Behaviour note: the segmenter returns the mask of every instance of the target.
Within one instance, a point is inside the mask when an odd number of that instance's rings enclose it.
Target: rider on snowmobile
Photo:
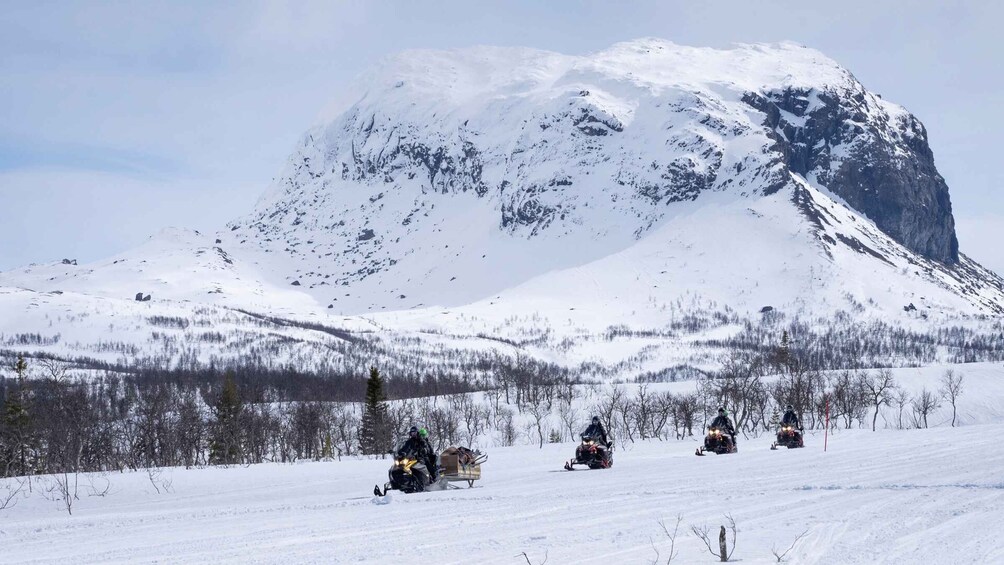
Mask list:
[[[781,422],[782,426],[790,426],[797,429],[802,430],[802,427],[798,417],[795,412],[791,404],[787,404],[785,411],[786,410]]]
[[[582,435],[584,437],[595,437],[600,438],[601,442],[605,447],[610,448],[610,443],[608,440],[607,433],[598,416],[594,416],[592,419],[590,424]]]
[[[397,452],[397,457],[402,458],[411,454],[420,462],[426,465],[430,475],[431,482],[436,482],[438,475],[438,464],[437,459],[428,440],[428,431],[424,428],[420,429],[413,425],[409,431],[409,438]]]
[[[710,427],[726,431],[731,437],[733,442],[733,446],[737,446],[735,429],[724,407],[718,407],[718,415],[711,423]]]

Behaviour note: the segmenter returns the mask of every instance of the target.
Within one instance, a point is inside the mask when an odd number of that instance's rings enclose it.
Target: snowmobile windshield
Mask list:
[[[398,457],[404,457],[412,459],[419,459],[419,455],[415,449],[413,445],[410,445],[407,441],[398,449],[397,453]]]
[[[590,441],[600,443],[601,439],[598,435],[594,434],[586,433],[581,434],[581,440],[585,442],[586,441]]]

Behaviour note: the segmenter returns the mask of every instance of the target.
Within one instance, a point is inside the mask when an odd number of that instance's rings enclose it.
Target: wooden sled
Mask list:
[[[440,481],[445,481],[449,483],[458,482],[467,482],[469,488],[473,486],[475,481],[481,479],[481,464],[487,461],[488,455],[480,452],[449,447],[440,456]]]

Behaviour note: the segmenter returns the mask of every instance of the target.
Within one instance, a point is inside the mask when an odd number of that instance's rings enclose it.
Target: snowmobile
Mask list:
[[[396,456],[388,473],[390,480],[384,486],[382,492],[379,485],[374,487],[374,496],[385,496],[389,490],[397,490],[407,493],[412,493],[433,490],[442,490],[441,480],[433,483],[427,466],[423,463],[419,462],[413,453],[400,456]]]
[[[704,446],[697,448],[695,455],[702,456],[708,451],[720,454],[736,453],[738,450],[733,441],[732,437],[726,431],[713,427],[709,427],[708,433],[705,439]]]
[[[581,437],[581,442],[576,451],[575,458],[566,462],[564,468],[570,471],[574,470],[574,465],[584,465],[591,469],[601,469],[610,468],[613,463],[613,441],[605,445],[601,443],[600,438],[583,434]]]
[[[801,430],[790,425],[783,425],[777,433],[777,441],[771,445],[771,449],[776,450],[780,446],[788,447],[788,449],[804,447],[803,436]]]
[[[382,490],[379,485],[374,487],[374,495],[384,497],[389,490],[398,490],[407,494],[418,492],[437,491],[460,488],[452,483],[465,482],[472,488],[475,482],[481,478],[481,466],[488,458],[487,454],[462,447],[449,447],[439,456],[438,479],[432,482],[426,465],[418,461],[415,454],[410,453],[403,456],[397,455],[389,471],[389,482],[385,484]]]

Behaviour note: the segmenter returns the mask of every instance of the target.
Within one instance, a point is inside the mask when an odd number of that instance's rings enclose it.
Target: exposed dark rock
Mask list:
[[[77,260],[73,259],[68,259],[64,258],[61,263],[64,265],[71,265],[76,266],[77,264]]]
[[[135,300],[138,301],[143,301],[144,297],[144,295],[142,292],[138,292],[135,296]]]
[[[232,265],[233,261],[223,249],[219,247],[215,247],[214,249],[224,262],[224,263]]]
[[[605,136],[612,132],[623,132],[623,124],[614,116],[604,115],[597,110],[590,108],[580,107],[578,114],[573,117],[573,124],[578,130],[587,135],[592,136]]]
[[[366,228],[362,232],[357,238],[358,241],[367,241],[373,239],[375,236],[374,230]]]
[[[913,115],[888,113],[863,91],[825,92],[790,88],[765,94],[747,93],[742,100],[766,115],[764,123],[776,141],[772,150],[782,155],[784,163],[792,172],[815,179],[873,221],[891,237],[922,256],[948,264],[958,263],[958,246],[947,185],[936,169],[924,126]],[[835,147],[840,147],[840,158],[830,155]]]
[[[291,286],[301,286],[301,284],[299,280],[298,280],[291,282]]]
[[[846,236],[842,234],[835,234],[838,240],[857,252],[870,255],[890,265],[894,265],[886,257],[864,244],[856,238],[850,236]]]

